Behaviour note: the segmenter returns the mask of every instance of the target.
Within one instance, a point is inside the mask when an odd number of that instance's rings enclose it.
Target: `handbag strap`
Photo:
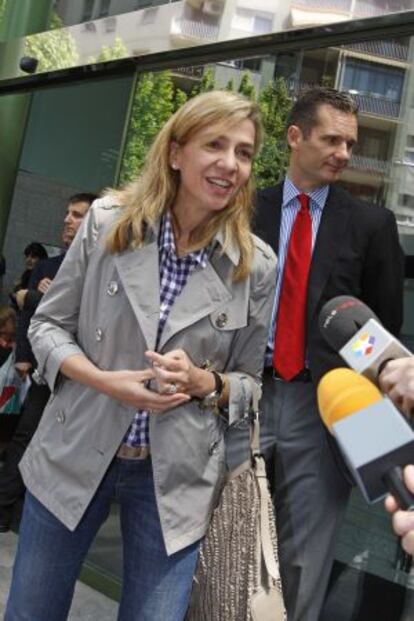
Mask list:
[[[279,570],[274,553],[274,548],[270,530],[270,524],[273,517],[269,511],[269,495],[268,482],[266,472],[265,461],[260,452],[260,433],[259,410],[259,401],[261,394],[259,387],[254,388],[252,398],[252,410],[250,430],[250,451],[255,475],[258,485],[260,497],[260,536],[262,553],[268,574],[275,580],[279,580]],[[262,565],[260,562],[260,575],[262,572]]]
[[[274,517],[270,514],[268,499],[269,493],[264,458],[256,455],[255,460],[254,469],[259,488],[260,498],[260,535],[262,552],[266,568],[269,575],[275,580],[279,580],[279,569],[275,557],[273,543],[270,530],[270,521]],[[262,571],[260,562],[260,572]]]

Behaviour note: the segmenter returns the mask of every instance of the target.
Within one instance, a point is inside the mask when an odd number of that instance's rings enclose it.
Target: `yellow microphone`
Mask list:
[[[332,433],[332,425],[340,420],[353,414],[364,408],[369,406],[382,400],[383,396],[377,387],[364,377],[347,368],[337,368],[326,373],[319,382],[317,393],[319,410],[323,421],[328,430]]]
[[[329,371],[323,376],[319,383],[317,391],[318,404],[322,421],[335,438],[360,490],[368,502],[373,503],[384,497],[390,491],[397,499],[402,508],[411,510],[414,506],[414,496],[407,490],[402,479],[402,467],[414,461],[414,433],[405,419],[387,397],[383,396],[376,386],[365,377],[350,369],[340,368]]]

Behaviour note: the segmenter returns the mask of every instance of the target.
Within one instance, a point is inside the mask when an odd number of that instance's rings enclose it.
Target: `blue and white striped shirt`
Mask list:
[[[292,182],[287,176],[284,182],[283,190],[282,207],[279,240],[277,277],[276,284],[275,299],[272,314],[272,318],[266,353],[265,366],[272,366],[272,360],[274,340],[281,287],[289,242],[293,226],[296,216],[300,209],[300,204],[297,196],[302,193]],[[310,212],[312,223],[312,253],[313,250],[323,211],[329,191],[329,185],[324,185],[314,190],[308,194],[310,198]]]
[[[157,336],[156,349],[157,349],[168,316],[175,301],[184,288],[192,272],[198,267],[202,268],[206,267],[208,256],[207,250],[203,249],[188,254],[182,257],[177,256],[171,220],[171,216],[166,212],[161,222],[159,236],[159,263],[160,285],[160,313]],[[139,410],[135,415],[133,422],[124,441],[129,446],[149,446],[149,411]]]

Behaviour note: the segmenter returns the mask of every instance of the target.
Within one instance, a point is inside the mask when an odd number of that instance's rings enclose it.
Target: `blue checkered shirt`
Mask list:
[[[301,192],[292,182],[287,176],[284,182],[283,191],[282,208],[279,239],[278,258],[278,265],[275,297],[265,359],[265,366],[272,366],[272,360],[278,308],[284,269],[287,255],[289,241],[296,216],[300,209],[300,205],[298,196]],[[312,224],[312,253],[313,250],[323,211],[327,198],[329,190],[329,186],[325,185],[315,189],[309,193],[310,201],[309,205]]]
[[[160,314],[157,333],[156,350],[158,347],[163,329],[171,309],[175,301],[184,288],[192,272],[198,267],[205,268],[208,258],[207,250],[203,249],[186,255],[182,257],[177,257],[170,214],[166,213],[162,219],[158,238],[159,252],[160,294]],[[136,414],[124,442],[130,446],[149,446],[149,411],[139,410]]]

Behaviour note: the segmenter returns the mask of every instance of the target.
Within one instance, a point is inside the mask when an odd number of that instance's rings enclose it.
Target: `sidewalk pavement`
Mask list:
[[[78,581],[73,602],[68,621],[115,621],[117,617],[117,611],[118,607],[117,603],[102,594],[79,582]],[[17,535],[11,532],[0,535],[0,617],[2,620],[4,612],[11,579],[12,568],[17,542]]]

